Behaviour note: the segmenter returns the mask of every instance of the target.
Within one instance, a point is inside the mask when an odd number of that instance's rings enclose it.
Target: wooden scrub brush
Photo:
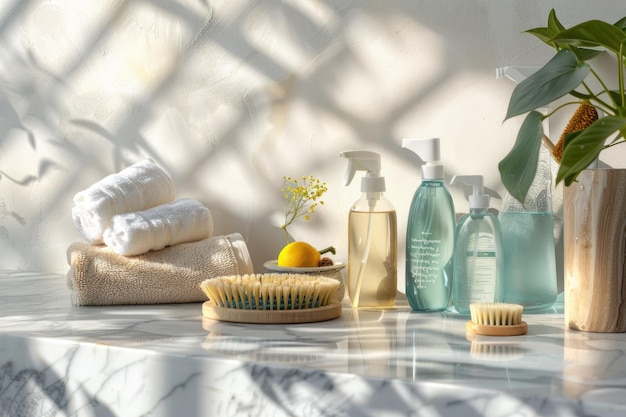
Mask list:
[[[341,304],[335,300],[335,294],[340,284],[338,280],[326,277],[300,274],[285,274],[270,273],[266,274],[236,275],[207,279],[200,283],[200,288],[209,300],[203,304],[203,314],[209,318],[227,321],[259,323],[292,323],[328,320],[341,315]]]
[[[526,333],[528,328],[527,323],[522,320],[523,306],[515,304],[499,303],[474,303],[470,305],[470,312],[471,320],[466,323],[466,330],[467,334],[497,336],[511,336],[522,335]]]

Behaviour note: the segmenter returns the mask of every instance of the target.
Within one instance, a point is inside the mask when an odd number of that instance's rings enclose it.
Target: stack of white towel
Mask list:
[[[68,274],[68,286],[72,291],[72,301],[78,305],[147,304],[193,302],[206,299],[198,284],[206,278],[222,275],[253,274],[252,263],[243,238],[237,233],[224,236],[213,236],[213,219],[210,210],[194,199],[186,198],[175,200],[174,184],[168,174],[150,159],[146,159],[117,173],[108,176],[75,195],[72,216],[75,228],[87,243],[72,243],[66,253],[71,268]]]
[[[150,159],[146,159],[141,162],[106,177],[75,195],[74,200],[75,206],[72,210],[73,221],[78,232],[91,244],[105,244],[118,254],[128,256],[142,254],[152,250],[160,250],[167,246],[201,240],[211,236],[213,231],[213,221],[210,211],[196,200],[187,198],[174,201],[175,193],[173,182],[167,173]]]

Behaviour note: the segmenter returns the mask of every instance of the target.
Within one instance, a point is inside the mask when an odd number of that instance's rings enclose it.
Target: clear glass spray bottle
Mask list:
[[[339,155],[349,160],[344,184],[349,185],[357,171],[366,171],[361,181],[362,196],[351,206],[348,222],[349,244],[348,277],[348,293],[353,307],[389,307],[394,306],[397,292],[397,217],[393,205],[382,196],[385,189],[385,180],[380,174],[381,169],[380,154],[368,151],[346,151]]]

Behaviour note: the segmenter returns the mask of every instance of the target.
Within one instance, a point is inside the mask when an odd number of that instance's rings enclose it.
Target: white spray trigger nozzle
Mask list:
[[[375,177],[380,173],[381,167],[381,159],[379,153],[368,151],[345,151],[340,153],[340,157],[348,158],[348,167],[343,185],[349,185],[357,171],[365,171],[369,174],[374,174]]]
[[[343,151],[338,156],[348,159],[348,166],[344,181],[344,185],[349,185],[357,171],[365,171],[366,175],[361,179],[361,191],[370,193],[369,197],[375,198],[372,193],[380,193],[385,191],[385,179],[380,175],[381,167],[381,159],[380,154],[370,151]]]
[[[452,178],[450,183],[454,185],[460,182],[466,185],[472,186],[473,190],[472,194],[468,198],[470,208],[489,208],[489,196],[484,193],[484,181],[482,175],[457,175]]]

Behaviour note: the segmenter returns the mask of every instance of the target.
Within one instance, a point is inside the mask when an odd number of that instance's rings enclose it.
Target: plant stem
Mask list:
[[[603,149],[606,149],[619,144],[626,142],[626,140],[622,138],[621,142],[620,140],[619,142],[620,137],[616,138],[615,139],[612,143],[605,145]]]
[[[286,242],[286,244],[288,244],[290,243],[288,231],[287,233],[287,227],[288,226],[284,225],[280,228],[282,228],[285,234]]]
[[[608,94],[611,101],[616,108],[619,104],[615,102],[613,98],[609,93],[609,89],[597,73],[592,67],[589,67],[590,71],[597,80],[601,86],[604,92]],[[601,101],[596,94],[591,93],[594,99],[599,100],[597,101],[601,102],[608,107],[610,108],[612,107],[608,104]],[[587,85],[583,82],[583,85],[590,91]]]
[[[621,98],[621,105],[622,107],[626,106],[625,96],[624,89],[624,71],[623,64],[624,66],[623,55],[623,49],[624,45],[625,44],[621,43],[618,55],[618,70],[619,90]]]
[[[564,103],[560,105],[553,110],[542,117],[542,120],[544,120],[550,117],[563,108],[570,105],[580,105],[581,103],[577,101],[573,101],[575,102],[570,102]]]
[[[595,102],[595,106],[599,108],[604,112],[609,114],[613,114],[612,110],[615,110],[610,104],[603,101],[589,88],[587,84],[583,82],[582,84],[589,94],[589,101],[594,100]],[[608,93],[605,86],[604,92],[608,94],[612,101],[613,101],[612,97]]]
[[[329,246],[329,247],[323,249],[318,252],[321,254],[325,254],[323,253],[331,252],[334,256],[336,253],[336,251],[334,247],[333,246]]]

